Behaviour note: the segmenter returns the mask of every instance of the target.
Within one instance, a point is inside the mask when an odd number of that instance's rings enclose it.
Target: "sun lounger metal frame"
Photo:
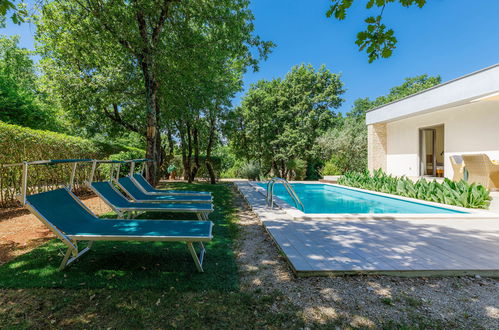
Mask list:
[[[141,191],[139,187],[134,182],[129,176],[124,178],[118,178],[113,180],[116,185],[134,202],[151,203],[199,203],[204,204],[213,202],[212,196],[207,194],[199,195],[183,195],[179,194],[171,195],[148,195]],[[129,179],[132,186],[127,188],[120,180]],[[141,193],[146,196],[139,196],[128,188],[136,188],[140,194]],[[165,197],[169,196],[175,200],[160,200],[161,196]],[[194,198],[201,198],[201,196],[206,197],[206,199],[209,195],[209,199],[201,200],[197,200]],[[143,197],[144,199],[140,198]]]
[[[126,163],[130,163],[130,171],[128,176],[130,177],[132,181],[143,194],[154,196],[170,195],[189,196],[203,196],[210,195],[211,197],[211,192],[201,191],[172,190],[164,190],[156,189],[150,185],[141,173],[135,173],[135,167],[136,163],[143,163],[144,165],[142,170],[143,174],[147,172],[147,166],[144,164],[153,160],[147,159],[135,159],[133,160],[125,161]],[[139,182],[135,176],[140,176],[142,182]],[[145,189],[148,188],[144,185],[149,185],[149,189]]]
[[[210,241],[213,238],[212,233],[213,222],[210,222],[210,235],[205,237],[193,236],[155,236],[99,235],[67,235],[60,230],[32,205],[27,200],[28,167],[31,165],[53,165],[61,163],[74,163],[69,186],[64,188],[71,197],[87,212],[94,217],[98,217],[71,192],[71,187],[73,186],[77,163],[92,161],[89,159],[73,159],[69,160],[45,160],[29,162],[24,162],[16,164],[7,164],[3,167],[16,166],[22,166],[22,178],[21,193],[17,198],[22,204],[54,233],[68,248],[60,265],[58,270],[62,270],[75,261],[90,250],[94,241],[165,241],[186,242],[189,251],[194,261],[196,268],[199,272],[203,272],[203,263],[205,252],[204,242]],[[86,241],[87,245],[84,249],[79,250],[78,242]],[[193,243],[198,243],[200,246],[199,256],[194,247]],[[135,220],[138,221],[149,221],[147,220]],[[207,220],[207,216],[206,218],[199,220]],[[107,221],[103,218],[102,221]]]
[[[129,201],[111,182],[107,182],[112,189],[119,195],[130,203],[130,207],[120,207],[110,202],[108,198],[99,191],[89,182],[87,182],[88,187],[97,195],[115,212],[121,217],[124,217],[127,212],[129,218],[133,217],[134,212],[168,212],[191,213],[195,213],[199,220],[209,220],[209,213],[213,212],[213,206],[207,210],[201,210],[194,208],[188,209],[184,208],[172,209],[166,209],[154,206],[160,203],[149,203],[151,206],[146,208],[142,207],[133,206],[134,202]],[[142,202],[139,204],[148,204]],[[163,203],[166,204],[172,204],[170,203]]]
[[[33,206],[26,200],[25,207],[43,223],[68,247],[63,259],[58,270],[62,270],[86,253],[91,249],[94,241],[151,241],[174,242],[186,242],[189,251],[195,264],[196,268],[199,272],[203,272],[203,263],[205,252],[204,242],[210,241],[213,237],[212,235],[206,237],[186,236],[153,236],[101,235],[67,235],[60,230],[54,225]],[[94,217],[97,216],[77,198],[68,188],[64,188],[78,204]],[[87,242],[87,246],[80,250],[78,244],[80,242]],[[193,244],[198,242],[200,251],[198,255]],[[214,223],[210,222],[210,233]],[[148,221],[146,220],[138,220],[141,221]],[[106,221],[104,218],[102,221]]]

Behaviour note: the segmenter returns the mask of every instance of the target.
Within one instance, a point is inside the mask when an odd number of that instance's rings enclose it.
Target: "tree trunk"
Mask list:
[[[189,123],[187,123],[186,126],[187,146],[187,154],[185,158],[184,165],[184,179],[188,181],[189,183],[193,182],[191,181],[192,157],[192,143],[191,128]]]
[[[281,160],[281,166],[280,177],[286,179],[286,169],[284,160]]]
[[[210,119],[210,130],[208,142],[207,146],[205,163],[208,173],[210,177],[210,183],[212,184],[216,184],[216,175],[212,165],[211,158],[211,152],[213,147],[215,134],[215,121],[212,117],[212,119]]]
[[[182,157],[183,171],[182,175],[184,180],[188,180],[188,179],[190,175],[190,165],[188,161],[187,152],[186,132],[184,130],[181,124],[177,125],[177,127],[179,132],[180,140],[181,151]]]
[[[149,59],[143,57],[139,59],[141,66],[145,84],[147,114],[146,112],[146,158],[152,159],[153,162],[147,162],[148,170],[148,175],[146,179],[154,186],[156,185],[158,177],[158,168],[161,162],[161,138],[159,132],[159,126],[157,114],[158,106],[157,97],[158,87],[156,79],[152,71]]]
[[[197,127],[194,127],[192,131],[193,135],[193,139],[194,157],[194,165],[192,169],[191,170],[191,177],[190,182],[194,181],[195,178],[200,168],[199,155],[199,133]]]

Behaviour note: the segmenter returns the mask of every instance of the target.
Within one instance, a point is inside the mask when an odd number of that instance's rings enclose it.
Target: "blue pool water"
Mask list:
[[[305,207],[304,213],[355,213],[359,214],[374,213],[437,214],[446,214],[467,213],[449,209],[393,198],[346,188],[322,184],[310,184],[294,183],[292,186]],[[290,205],[295,206],[295,204],[287,192],[282,184],[276,184],[274,188],[274,195],[285,201]],[[259,183],[260,186],[266,189],[267,183]]]

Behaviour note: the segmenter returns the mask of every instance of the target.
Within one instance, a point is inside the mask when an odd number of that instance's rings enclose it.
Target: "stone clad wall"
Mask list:
[[[387,132],[385,122],[380,124],[376,124],[368,125],[368,169],[372,174],[372,171],[380,168],[384,171],[386,171],[387,165]]]

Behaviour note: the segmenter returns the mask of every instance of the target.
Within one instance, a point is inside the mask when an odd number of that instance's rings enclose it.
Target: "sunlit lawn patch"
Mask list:
[[[155,242],[96,242],[91,251],[62,272],[57,270],[66,247],[58,240],[54,240],[0,267],[0,288],[31,288],[35,287],[56,288],[106,288],[122,290],[144,288],[174,288],[178,290],[234,290],[238,288],[237,269],[231,245],[235,232],[234,218],[235,210],[232,205],[230,188],[226,185],[193,184],[174,183],[175,189],[208,190],[213,192],[215,208],[209,219],[215,223],[213,231],[214,239],[206,245],[205,273],[197,273],[185,243]],[[140,218],[169,219],[195,219],[189,214],[156,214],[145,214]]]

